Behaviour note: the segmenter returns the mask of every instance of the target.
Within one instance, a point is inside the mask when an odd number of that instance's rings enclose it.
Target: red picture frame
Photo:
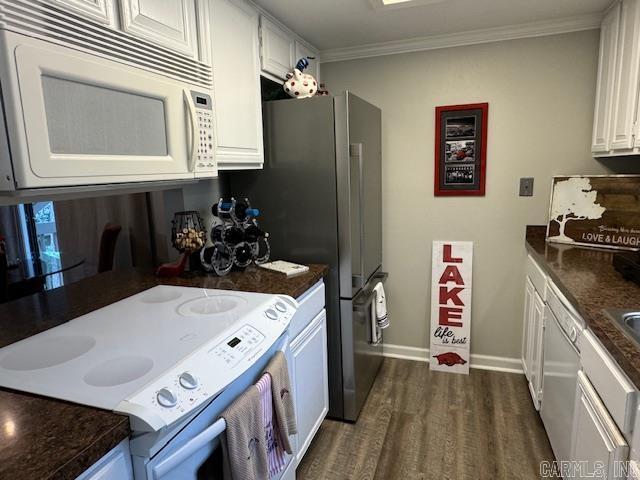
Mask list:
[[[488,117],[489,103],[454,105],[435,107],[435,147],[434,196],[485,196]]]

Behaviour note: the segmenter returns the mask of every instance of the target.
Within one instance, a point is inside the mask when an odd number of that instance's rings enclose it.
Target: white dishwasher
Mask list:
[[[568,310],[560,299],[562,295],[553,288],[549,288],[544,318],[544,347],[542,400],[540,413],[557,461],[570,461],[572,429],[573,422],[578,372],[580,368],[579,340],[585,327],[582,319]]]

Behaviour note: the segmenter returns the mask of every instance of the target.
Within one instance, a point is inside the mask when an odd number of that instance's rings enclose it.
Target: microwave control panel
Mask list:
[[[211,96],[204,93],[192,91],[191,93],[196,111],[198,124],[198,129],[196,141],[197,143],[197,156],[195,170],[197,176],[209,176],[208,173],[216,174],[217,171],[214,154],[214,122]]]

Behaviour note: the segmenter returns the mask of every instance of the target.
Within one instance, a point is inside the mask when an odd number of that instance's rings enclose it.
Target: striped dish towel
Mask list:
[[[373,290],[374,294],[373,311],[379,328],[384,329],[388,327],[390,322],[389,320],[386,303],[386,297],[383,285],[380,281],[375,286]]]
[[[273,410],[273,404],[271,384],[272,380],[270,374],[265,373],[255,385],[260,393],[261,403],[265,429],[265,435],[269,473],[270,478],[281,472],[287,466],[287,459],[280,436],[279,429],[277,426],[277,420]]]

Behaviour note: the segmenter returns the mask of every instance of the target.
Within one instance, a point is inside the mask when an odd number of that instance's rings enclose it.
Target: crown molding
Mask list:
[[[599,29],[602,19],[602,14],[589,14],[574,17],[485,29],[456,33],[426,36],[410,39],[323,50],[321,54],[321,62],[325,63],[404,53],[495,42],[509,40],[560,34],[595,29]]]

